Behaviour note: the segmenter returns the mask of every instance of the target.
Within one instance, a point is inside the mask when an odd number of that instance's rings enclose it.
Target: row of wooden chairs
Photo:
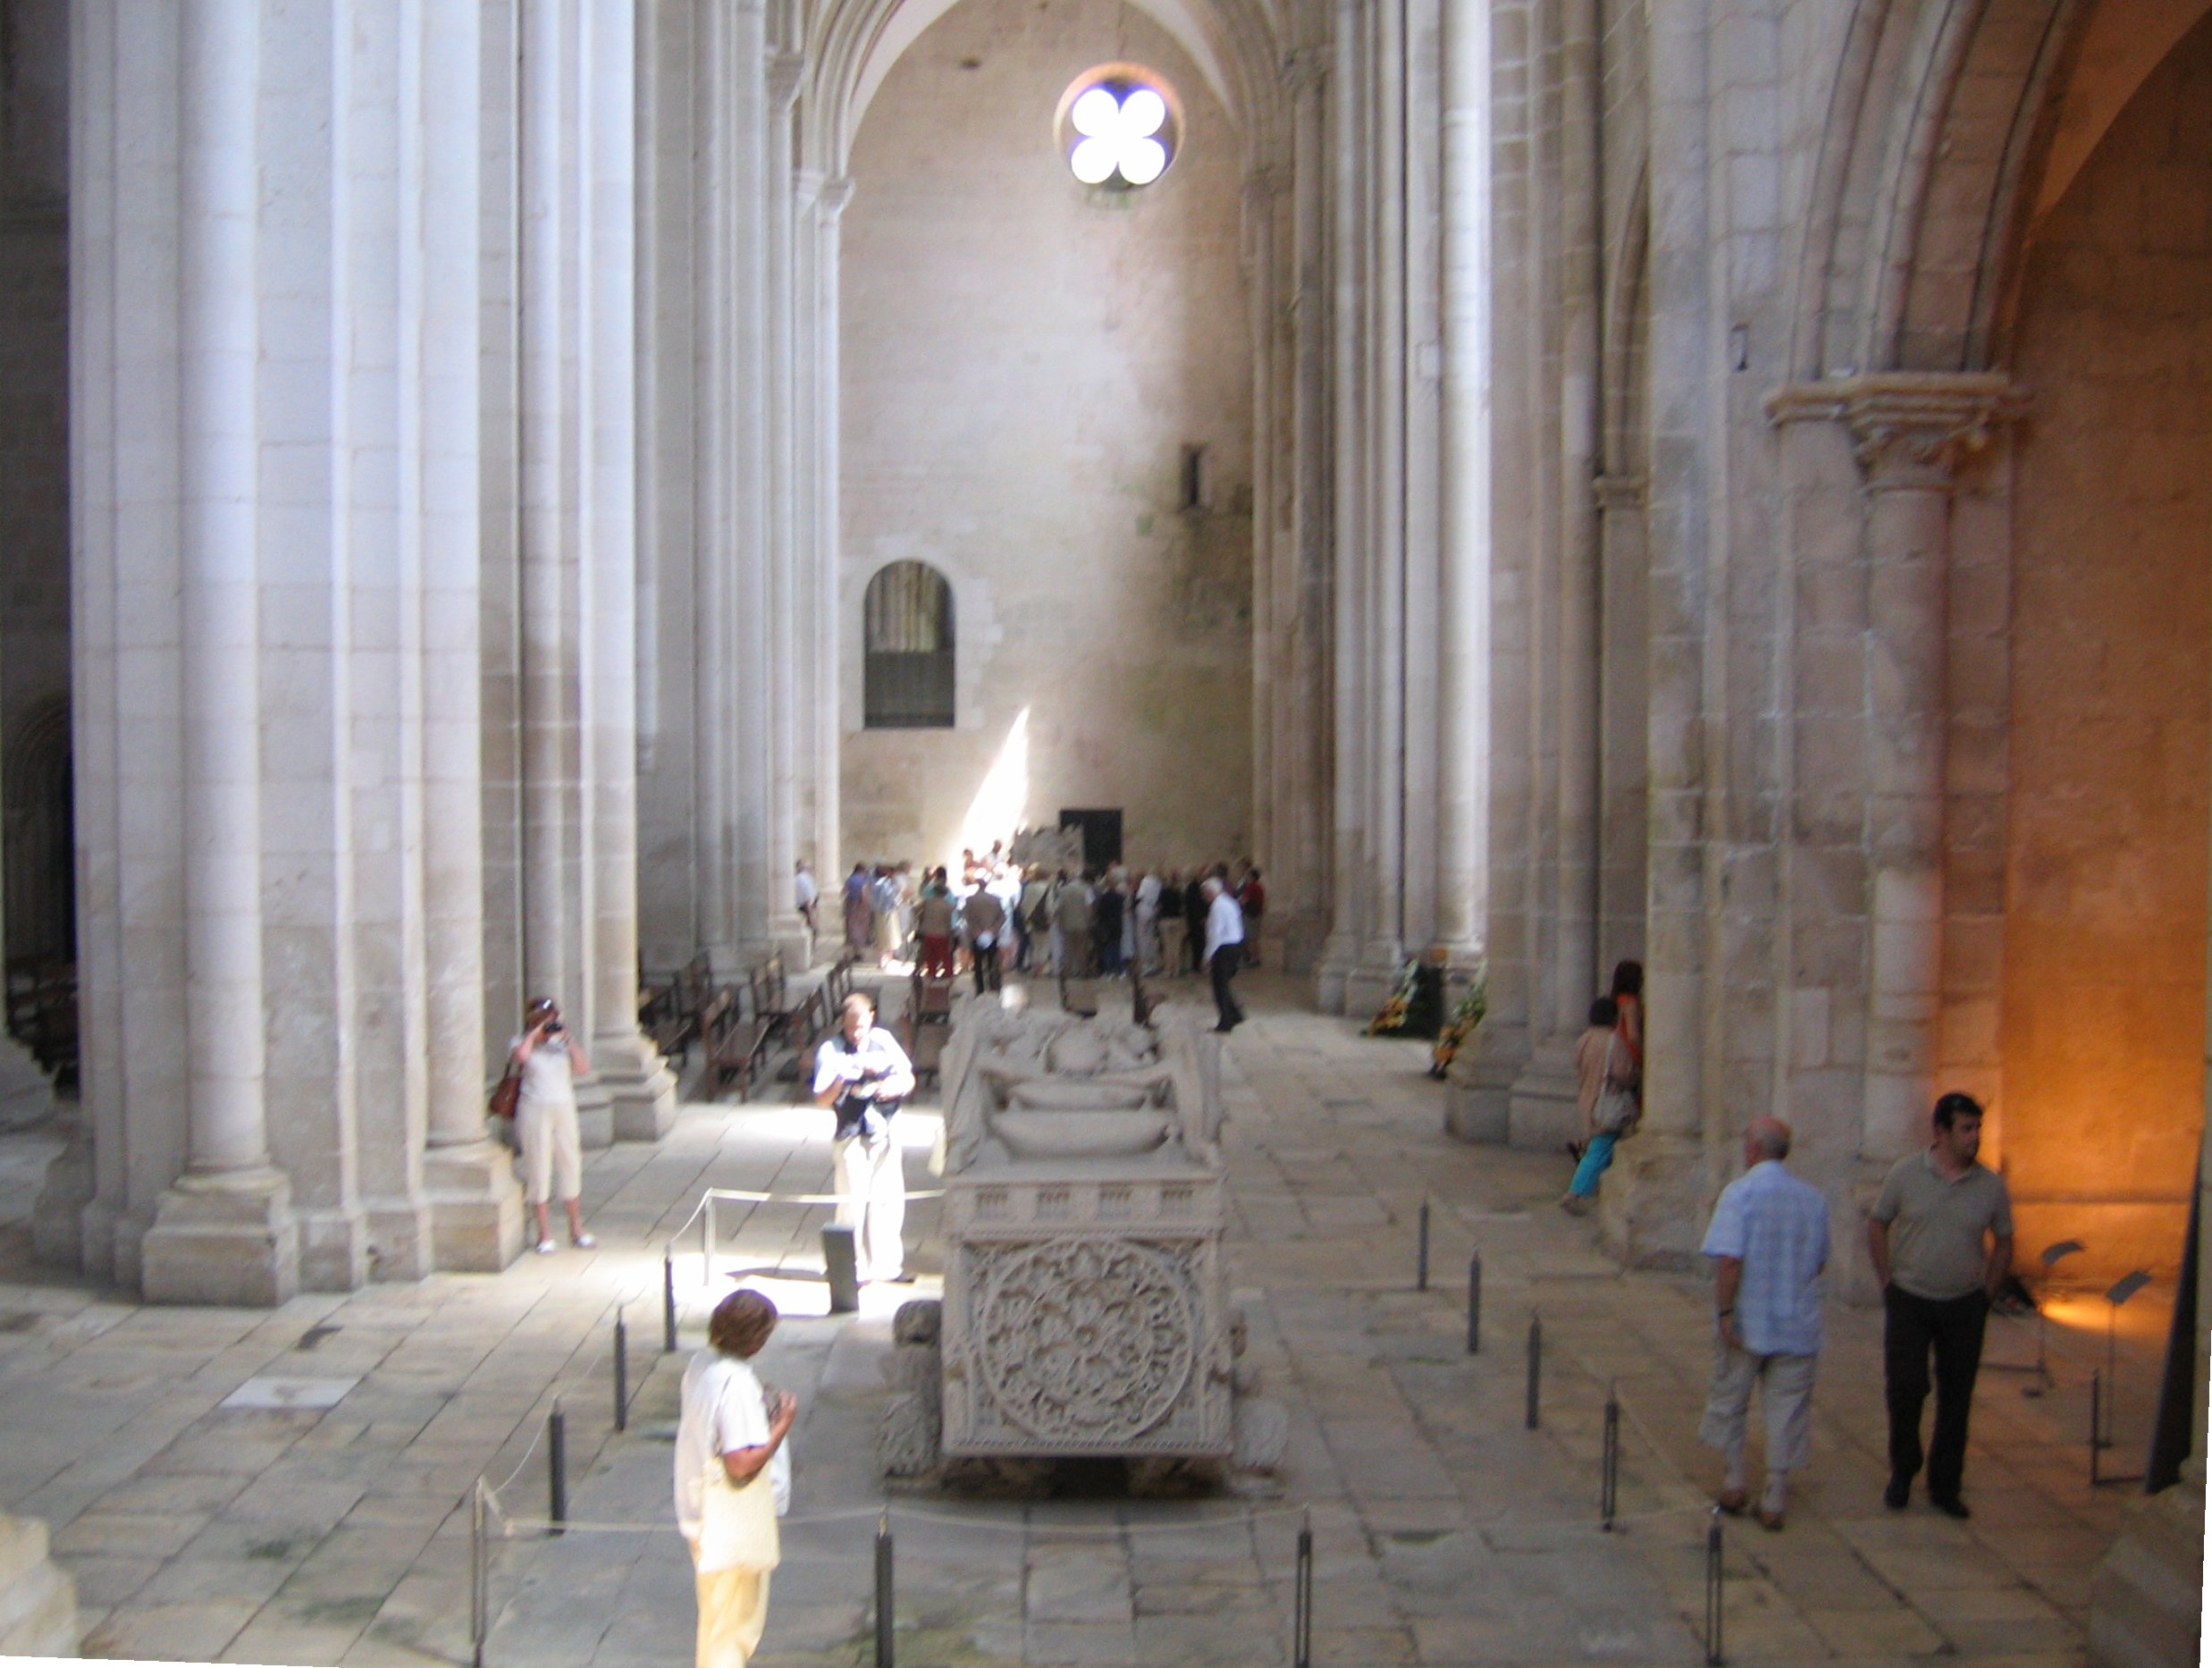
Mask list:
[[[38,1065],[63,1091],[74,1091],[79,1074],[79,998],[76,965],[71,961],[46,958],[18,957],[8,960],[5,971],[5,1021],[8,1032],[30,1052]]]
[[[785,959],[779,952],[770,955],[739,983],[716,985],[709,956],[702,954],[663,981],[642,983],[639,1022],[665,1059],[681,1071],[694,1042],[703,1050],[705,1081],[716,1093],[735,1082],[744,1100],[780,1043],[805,1066],[820,1038],[835,1024],[838,1008],[853,988],[853,962],[840,961],[812,992],[795,1002]]]

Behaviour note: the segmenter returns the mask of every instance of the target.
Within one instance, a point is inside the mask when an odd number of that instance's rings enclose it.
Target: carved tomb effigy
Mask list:
[[[942,1450],[947,1457],[1228,1458],[1234,1445],[1231,1322],[1222,1247],[1225,1221],[1217,1050],[1186,1015],[1164,1015],[1161,1029],[1039,1010],[1011,1010],[970,998],[957,1010],[943,1066],[947,1124],[944,1228],[948,1256],[942,1327]]]

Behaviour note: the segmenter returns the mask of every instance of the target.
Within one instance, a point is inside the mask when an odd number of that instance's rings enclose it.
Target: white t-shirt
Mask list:
[[[810,871],[799,870],[795,874],[795,890],[797,907],[803,912],[814,904],[819,897],[819,888]]]
[[[521,1068],[520,1099],[542,1104],[568,1102],[573,1099],[573,1074],[565,1034],[562,1038],[541,1039]],[[509,1057],[526,1039],[519,1033],[509,1041]]]
[[[674,1460],[675,1503],[679,1529],[687,1539],[697,1539],[701,1530],[704,1479],[709,1464],[730,1451],[761,1445],[770,1440],[770,1423],[763,1386],[749,1362],[710,1348],[696,1352],[685,1369],[681,1393],[681,1411]],[[779,1516],[788,1511],[791,1488],[790,1451],[787,1440],[770,1459],[769,1475]]]
[[[1219,949],[1229,944],[1241,945],[1245,936],[1242,909],[1232,894],[1224,890],[1216,895],[1209,907],[1206,930],[1205,956],[1208,962]]]

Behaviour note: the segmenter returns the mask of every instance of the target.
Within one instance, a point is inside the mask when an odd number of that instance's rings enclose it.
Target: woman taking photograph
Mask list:
[[[566,1213],[572,1243],[587,1250],[597,1243],[582,1226],[580,1202],[582,1159],[573,1080],[590,1070],[587,1057],[566,1030],[556,1003],[549,997],[533,998],[524,1010],[525,1031],[510,1043],[510,1058],[521,1080],[515,1122],[523,1166],[526,1197],[535,1215],[538,1254],[551,1254],[557,1249],[550,1226],[549,1201],[556,1188]]]

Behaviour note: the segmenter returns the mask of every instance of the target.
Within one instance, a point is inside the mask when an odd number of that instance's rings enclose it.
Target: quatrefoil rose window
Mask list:
[[[1126,190],[1151,184],[1161,177],[1174,157],[1181,128],[1173,92],[1162,79],[1137,65],[1117,64],[1098,67],[1077,80],[1062,100],[1060,125],[1066,164],[1081,185]]]

